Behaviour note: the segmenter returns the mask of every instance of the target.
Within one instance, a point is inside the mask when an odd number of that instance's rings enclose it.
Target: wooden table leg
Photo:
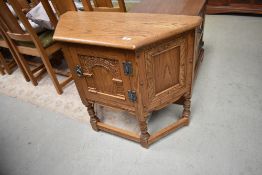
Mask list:
[[[146,119],[145,117],[145,120],[141,121],[139,121],[139,126],[141,131],[140,138],[140,143],[142,147],[147,148],[148,148],[149,144],[148,145],[148,140],[150,136],[150,134],[148,132],[147,124]]]
[[[189,93],[186,93],[184,96],[184,104],[183,105],[184,109],[182,115],[183,118],[187,118],[188,119],[188,123],[187,126],[189,123],[189,118],[191,113],[190,109],[191,105],[191,97]]]
[[[95,131],[99,131],[99,129],[97,125],[98,122],[100,122],[99,118],[96,116],[94,109],[94,104],[92,103],[88,103],[86,107],[87,107],[87,110],[89,114],[90,118],[90,123],[92,127]]]

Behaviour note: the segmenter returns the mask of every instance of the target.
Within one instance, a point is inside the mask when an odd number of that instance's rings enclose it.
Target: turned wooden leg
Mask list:
[[[144,148],[148,148],[149,144],[148,146],[148,140],[150,136],[149,132],[148,134],[147,122],[145,121],[139,121],[139,126],[141,131],[140,138],[140,143]]]
[[[99,129],[97,125],[97,122],[99,122],[99,119],[96,115],[94,109],[94,105],[92,103],[88,103],[86,107],[87,107],[87,110],[89,114],[90,118],[90,123],[92,127],[95,131],[99,131]]]
[[[184,104],[183,105],[184,109],[182,115],[183,118],[187,118],[188,120],[188,125],[189,123],[189,119],[191,111],[190,112],[191,102],[191,98],[189,94],[185,94],[184,99]]]

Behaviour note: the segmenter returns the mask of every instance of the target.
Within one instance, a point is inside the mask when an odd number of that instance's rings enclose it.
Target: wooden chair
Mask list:
[[[124,0],[118,0],[118,6],[120,7],[114,7],[114,3],[113,5],[112,0],[93,0],[94,5],[93,7],[90,0],[82,0],[83,6],[84,6],[84,10],[90,11],[94,11],[109,12],[126,12],[126,8]]]
[[[17,4],[18,2],[23,10],[24,9],[30,8],[30,6],[27,0],[17,0]]]
[[[0,72],[3,76],[5,73],[5,72],[10,75],[12,72],[12,71],[17,64],[19,68],[20,68],[22,73],[26,80],[26,81],[30,81],[17,57],[14,52],[6,36],[4,31],[0,29],[0,47],[3,48],[8,49],[10,52],[12,56],[12,58],[10,59],[6,59],[0,51]],[[16,2],[20,3],[23,9],[29,9],[29,3],[25,0],[19,0]]]
[[[126,9],[124,0],[118,0],[118,3],[119,7],[114,7],[114,6],[111,0],[93,0],[94,4],[94,7],[92,4],[90,0],[82,0],[82,3],[85,11],[92,11],[111,12],[126,12]],[[59,16],[68,11],[77,11],[76,4],[75,6],[74,0],[51,0],[51,1],[55,8]],[[44,1],[49,1],[47,0],[41,0],[42,4],[43,2]]]
[[[12,72],[12,70],[15,66],[16,68],[16,63],[14,59],[6,59],[3,55],[1,51],[0,54],[0,72],[3,76],[5,73],[5,72],[10,75]],[[8,48],[8,44],[7,43],[4,39],[2,35],[4,34],[1,31],[0,34],[1,32],[0,37],[0,44],[1,50],[2,52],[2,48]]]
[[[31,0],[31,1],[30,5],[35,6],[41,1],[39,0]]]
[[[51,0],[52,3],[58,15],[59,16],[63,14],[68,11],[77,11],[77,9],[74,3],[74,0]],[[45,3],[49,0],[39,0],[43,3]]]
[[[9,76],[12,72],[13,68],[17,65],[20,69],[22,74],[26,81],[30,81],[30,80],[25,71],[17,56],[14,51],[4,32],[4,30],[2,30],[1,23],[0,24],[0,46],[1,48],[5,48],[9,50],[12,56],[12,59],[9,59],[9,60],[4,57],[0,51],[0,72],[3,76],[4,75],[6,71]]]
[[[63,90],[61,89],[73,79],[70,73],[59,72],[53,69],[49,58],[55,53],[61,49],[61,45],[53,41],[52,37],[53,35],[53,31],[46,31],[38,35],[34,30],[27,19],[25,15],[22,11],[22,6],[15,1],[17,0],[9,0],[10,5],[11,4],[19,19],[23,24],[27,32],[23,31],[18,22],[16,18],[11,13],[6,5],[3,0],[0,0],[0,17],[3,22],[5,31],[7,35],[10,39],[10,42],[21,62],[21,63],[33,85],[37,85],[38,84],[37,80],[41,77],[45,70],[47,71],[55,87],[58,94],[62,94]],[[31,71],[30,66],[22,54],[40,57],[44,65],[40,65]],[[60,84],[55,73],[57,73],[68,77],[62,82]],[[53,22],[54,18],[50,21]]]

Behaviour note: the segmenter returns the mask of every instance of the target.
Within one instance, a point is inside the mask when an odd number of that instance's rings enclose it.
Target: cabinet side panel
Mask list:
[[[194,48],[188,48],[190,47],[194,47],[194,40],[189,40],[193,31],[191,32],[187,32],[177,36],[169,39],[170,40],[163,41],[145,49],[144,53],[145,67],[145,74],[147,101],[149,103],[145,104],[150,111],[159,109],[172,103],[179,99],[184,93],[190,89],[190,84],[186,82],[191,75],[192,70],[187,70],[192,68],[192,63],[189,62],[189,55],[193,56],[187,52],[193,52]]]
[[[155,89],[155,93],[159,93],[179,83],[179,79],[180,53],[180,46],[176,46],[178,47],[169,48],[171,49],[164,51],[152,56],[153,65],[154,67]]]

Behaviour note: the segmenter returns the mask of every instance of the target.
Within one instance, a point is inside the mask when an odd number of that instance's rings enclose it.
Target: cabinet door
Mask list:
[[[74,65],[74,72],[77,73],[79,78],[75,81],[79,81],[84,90],[85,96],[87,100],[94,101],[99,103],[117,107],[127,109],[123,106],[133,106],[133,103],[129,101],[128,96],[128,90],[130,90],[130,83],[129,76],[124,74],[123,63],[127,61],[131,53],[123,51],[119,51],[115,49],[104,48],[96,47],[80,46],[71,49],[71,53],[73,57]]]

